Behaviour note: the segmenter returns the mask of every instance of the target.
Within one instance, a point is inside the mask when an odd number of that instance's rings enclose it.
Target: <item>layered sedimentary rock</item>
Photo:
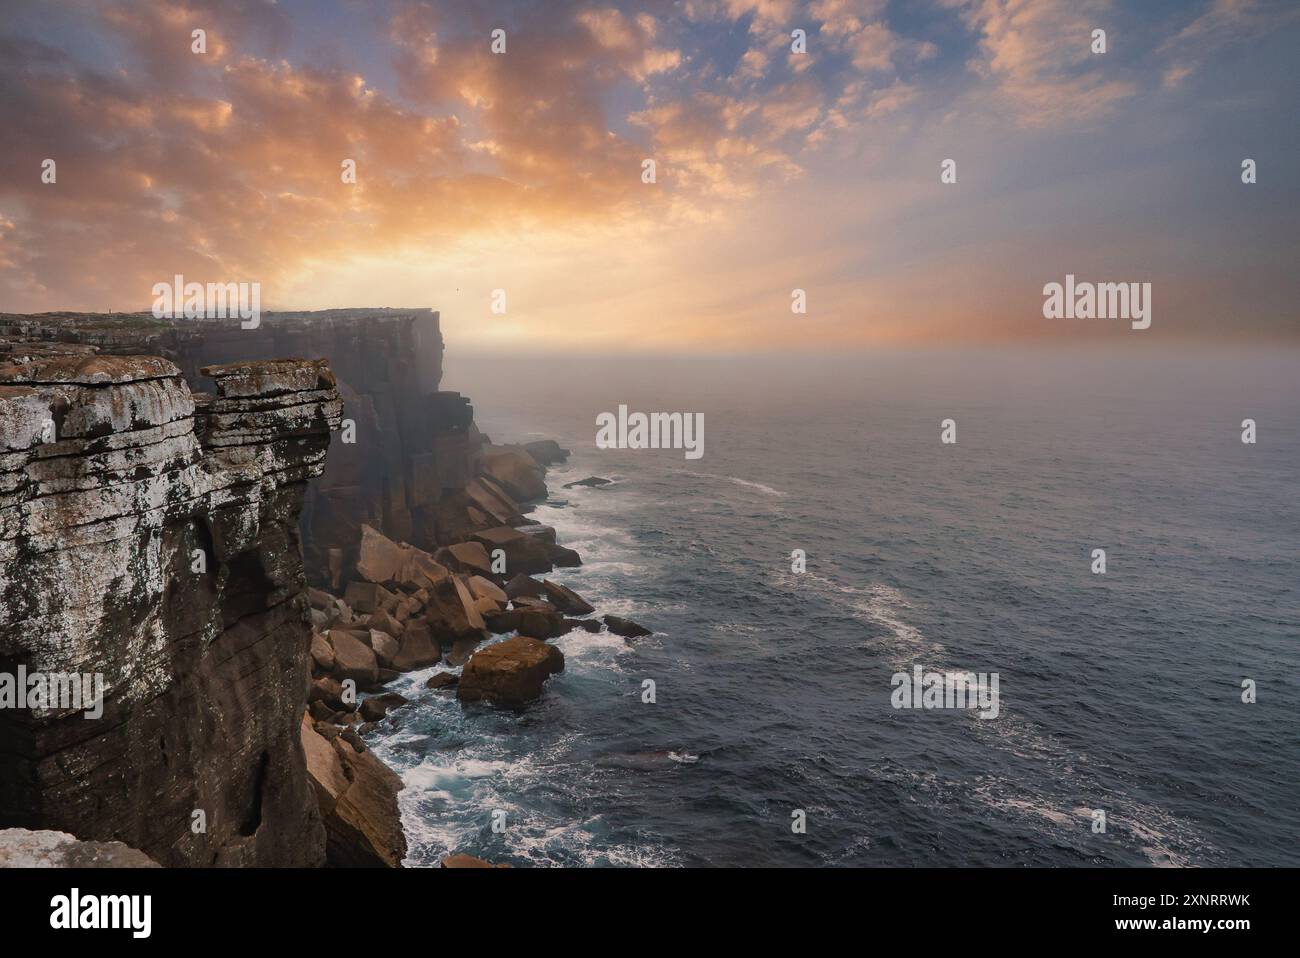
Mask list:
[[[325,836],[303,759],[300,732],[310,649],[298,522],[309,480],[320,475],[342,410],[334,377],[324,361],[248,362],[199,368],[194,374],[216,386],[213,394],[193,393],[177,364],[157,355],[102,355],[51,336],[37,342],[0,342],[0,675],[80,676],[97,702],[65,698],[0,709],[0,825],[65,831],[87,841],[121,841],[165,865],[316,865],[324,861]]]
[[[469,401],[458,393],[439,390],[443,352],[438,313],[427,309],[350,309],[300,313],[262,313],[257,329],[243,329],[238,319],[160,320],[148,314],[0,314],[0,337],[93,345],[101,354],[153,354],[173,361],[190,384],[199,389],[204,365],[291,356],[328,358],[351,426],[335,436],[324,473],[312,486],[303,513],[305,557],[310,580],[337,586],[348,578],[363,523],[427,550],[464,539],[475,529],[521,522],[517,500],[546,494],[535,461],[517,449],[496,450],[489,469]]]

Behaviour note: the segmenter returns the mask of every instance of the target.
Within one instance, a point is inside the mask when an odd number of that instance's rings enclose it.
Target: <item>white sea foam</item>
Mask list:
[[[755,489],[767,495],[780,498],[788,497],[788,493],[759,482],[738,477],[690,471],[689,475],[694,477],[705,478],[728,482]]]

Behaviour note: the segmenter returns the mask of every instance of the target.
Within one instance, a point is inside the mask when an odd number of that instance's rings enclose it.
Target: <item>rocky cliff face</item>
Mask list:
[[[308,482],[319,476],[343,411],[335,378],[324,361],[245,362],[207,366],[191,353],[182,365],[160,355],[110,355],[139,350],[139,339],[166,345],[169,331],[64,331],[43,320],[23,321],[36,341],[3,340],[4,331],[24,333],[11,319],[0,328],[0,675],[78,676],[88,691],[103,681],[100,703],[54,696],[0,709],[0,825],[68,831],[83,840],[122,841],[164,865],[314,865],[324,862],[325,837],[299,742],[309,649],[299,523]],[[215,393],[194,393],[186,379],[209,381]]]
[[[201,369],[206,365],[291,356],[328,358],[353,427],[335,436],[323,476],[312,484],[304,509],[303,534],[309,579],[336,587],[350,575],[362,523],[426,549],[462,539],[476,529],[519,520],[515,505],[491,476],[483,476],[483,440],[474,426],[470,402],[458,393],[439,391],[443,350],[438,313],[425,309],[353,309],[300,313],[263,313],[258,329],[242,329],[238,320],[158,320],[147,314],[0,314],[0,337],[92,345],[104,354],[126,355],[151,354],[170,359],[193,388],[201,388]]]

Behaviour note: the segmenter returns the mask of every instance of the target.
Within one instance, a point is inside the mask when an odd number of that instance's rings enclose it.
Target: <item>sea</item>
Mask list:
[[[435,866],[452,851],[514,866],[1300,866],[1300,483],[1300,354],[1295,350],[1137,346],[1101,345],[870,352],[864,355],[447,357],[443,385],[472,397],[478,426],[497,443],[556,438],[572,455],[548,473],[549,498],[530,514],[583,555],[583,567],[555,574],[604,612],[630,617],[655,632],[641,640],[578,631],[555,641],[567,663],[534,705],[517,712],[470,706],[423,686],[442,665],[403,676],[389,687],[412,698],[367,738],[406,783],[399,799],[413,866]],[[597,449],[597,415],[629,411],[703,413],[703,456],[689,460],[682,449]],[[998,674],[997,718],[966,708],[895,708],[895,676],[923,672]],[[592,476],[612,480],[599,488],[565,485]],[[1243,443],[1243,420],[1255,421],[1255,443]]]

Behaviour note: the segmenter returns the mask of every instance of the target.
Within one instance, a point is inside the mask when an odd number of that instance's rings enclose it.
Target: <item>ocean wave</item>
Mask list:
[[[688,474],[693,477],[706,478],[728,482],[755,489],[767,495],[782,498],[787,497],[788,493],[762,483],[733,476],[712,474],[692,471]]]

